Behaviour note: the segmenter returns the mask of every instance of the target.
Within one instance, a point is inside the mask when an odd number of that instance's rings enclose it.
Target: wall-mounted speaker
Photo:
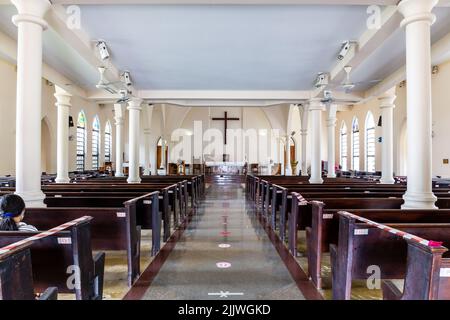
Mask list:
[[[71,116],[69,116],[69,128],[74,127],[73,117]]]
[[[381,127],[382,127],[382,116],[380,116],[378,122],[378,126]]]

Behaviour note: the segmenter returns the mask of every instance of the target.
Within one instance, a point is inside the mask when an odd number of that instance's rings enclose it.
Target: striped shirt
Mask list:
[[[19,223],[17,223],[18,230],[21,232],[36,232],[38,231],[34,226],[26,224],[27,223],[21,222]]]

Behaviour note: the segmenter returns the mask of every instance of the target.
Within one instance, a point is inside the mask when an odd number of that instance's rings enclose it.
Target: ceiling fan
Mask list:
[[[99,89],[102,89],[107,91],[112,94],[116,94],[119,93],[124,90],[128,93],[128,91],[125,84],[121,81],[110,82],[106,80],[105,73],[107,69],[107,68],[103,66],[97,67],[100,74],[100,79],[97,85],[95,86]]]
[[[335,88],[340,88],[347,93],[351,93],[353,89],[357,86],[369,84],[375,84],[380,82],[383,80],[373,80],[357,82],[352,82],[350,78],[352,70],[352,66],[346,66],[345,65],[344,70],[346,74],[346,78],[342,84],[332,86]]]
[[[358,101],[357,99],[351,100],[353,99],[342,99],[336,98],[333,96],[333,92],[328,90],[326,90],[323,92],[324,96],[321,100],[322,103],[325,104],[334,104],[349,105],[357,103]]]

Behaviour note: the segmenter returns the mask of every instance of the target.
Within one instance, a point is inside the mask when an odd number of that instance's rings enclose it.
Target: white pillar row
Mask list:
[[[382,176],[380,182],[383,184],[394,184],[395,182],[393,175],[394,171],[393,162],[393,111],[395,107],[394,101],[396,100],[395,87],[386,92],[383,96],[379,97],[382,120]]]
[[[330,104],[328,108],[327,128],[328,132],[328,171],[327,178],[336,178],[335,165],[336,148],[335,147],[336,142],[335,141],[336,126],[337,120],[336,115],[337,109],[337,105]]]
[[[431,12],[439,0],[402,0],[397,8],[404,17],[401,25],[406,28],[406,53],[407,93],[407,136],[408,153],[407,157],[408,173],[408,181],[407,190],[404,196],[405,203],[401,208],[408,209],[436,209],[435,203],[437,199],[432,191],[432,120],[431,115],[432,111],[431,92],[431,41],[430,28],[437,18]]]
[[[148,128],[147,128],[143,130],[144,136],[144,175],[149,175],[151,174],[150,165],[150,144],[151,130]]]
[[[114,109],[115,117],[114,115],[115,123],[115,129],[116,127],[115,133],[116,137],[115,148],[116,153],[115,160],[115,177],[124,177],[123,168],[123,152],[124,148],[123,137],[124,115],[125,110],[123,104],[115,104]]]
[[[161,168],[163,171],[164,176],[166,173],[167,175],[166,160],[166,150],[167,146],[166,144],[166,140],[165,136],[162,136],[161,153]]]
[[[47,29],[47,23],[43,18],[46,12],[50,9],[51,5],[48,0],[12,0],[19,13],[12,18],[13,23],[18,27],[17,68],[16,132],[16,194],[20,195],[29,207],[45,207],[43,201],[45,196],[41,189],[41,149],[42,69],[42,38],[43,30]]]
[[[301,151],[301,172],[302,176],[308,176],[307,152],[308,127],[309,121],[309,105],[307,104],[303,104],[299,109],[301,117],[301,132],[300,130],[301,138],[301,142],[302,146]]]
[[[70,183],[69,174],[69,120],[71,104],[71,99],[72,95],[67,92],[63,89],[58,86],[55,86],[55,93],[54,95],[57,101],[55,104],[57,108],[57,176],[55,180],[58,183]]]
[[[139,138],[140,134],[140,114],[142,109],[141,105],[143,100],[139,98],[133,98],[128,102],[129,118],[129,174],[127,182],[130,183],[141,183],[140,172],[139,158],[140,144]]]
[[[321,165],[321,128],[322,124],[321,121],[322,111],[324,110],[324,106],[320,99],[314,99],[310,101],[309,110],[311,118],[311,132],[312,136],[311,143],[311,176],[309,182],[313,184],[323,184]]]
[[[147,105],[145,109],[145,115],[144,142],[144,175],[150,175],[151,173],[150,156],[151,140],[150,142],[151,134],[151,130],[152,118],[154,106],[152,105]]]
[[[290,176],[292,175],[291,160],[290,150],[291,144],[291,138],[289,132],[286,136],[285,150],[286,156],[285,161],[286,159],[285,171],[285,175]]]

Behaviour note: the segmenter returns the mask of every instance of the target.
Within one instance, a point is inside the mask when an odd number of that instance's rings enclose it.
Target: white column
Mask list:
[[[292,175],[291,160],[290,151],[291,143],[290,138],[290,134],[286,135],[286,144],[285,142],[286,158],[285,175],[289,176]]]
[[[311,100],[309,107],[309,110],[312,122],[311,125],[312,126],[311,131],[312,136],[311,143],[311,174],[310,183],[315,184],[319,184],[323,183],[321,165],[321,117],[324,106],[322,102],[318,99],[316,100]]]
[[[16,193],[24,199],[28,207],[43,207],[44,194],[41,189],[41,136],[42,64],[42,32],[47,28],[47,24],[43,17],[51,6],[49,0],[12,0],[19,13],[13,17],[13,23],[18,27],[17,70],[17,91],[16,114]]]
[[[115,136],[116,134],[116,144],[115,149],[116,153],[115,160],[115,177],[124,177],[123,170],[123,136],[124,114],[124,106],[121,104],[115,104],[114,106],[115,118],[114,116],[115,121],[116,131]]]
[[[330,105],[328,112],[327,126],[328,132],[328,171],[327,178],[336,178],[335,165],[335,139],[336,125],[337,121],[336,117],[337,105]]]
[[[394,171],[393,166],[393,110],[395,106],[394,102],[396,98],[395,91],[395,87],[390,90],[383,96],[379,98],[382,118],[382,176],[380,182],[383,184],[394,184],[395,182],[393,175]]]
[[[138,98],[134,98],[129,101],[128,105],[129,115],[129,174],[127,182],[130,183],[140,183],[141,181],[139,169],[139,154],[140,144],[139,140],[140,132],[140,118],[142,99]]]
[[[408,182],[407,191],[404,196],[405,203],[402,208],[407,209],[436,209],[435,203],[437,199],[432,192],[432,122],[431,113],[432,109],[431,94],[431,43],[430,29],[436,18],[431,12],[439,0],[402,0],[398,6],[399,11],[405,18],[401,25],[406,27],[406,48],[407,98],[407,121],[408,135],[407,139],[408,151],[407,161],[408,169]]]
[[[164,173],[163,173],[164,175],[167,174],[166,165],[166,150],[167,146],[166,145],[166,141],[165,136],[162,136],[161,145],[161,169],[162,169]]]
[[[69,183],[70,181],[68,172],[69,164],[69,116],[71,105],[71,99],[72,95],[67,92],[63,89],[58,86],[55,86],[55,93],[54,95],[57,100],[55,104],[57,108],[57,176],[55,181],[58,183]]]
[[[307,146],[308,130],[301,129],[303,130],[300,131],[301,137],[302,150],[301,157],[301,170],[302,176],[308,176],[307,158],[307,154],[306,149],[307,151]]]
[[[150,167],[150,140],[151,130],[147,128],[148,129],[144,129],[144,148],[145,152],[144,157],[144,175],[150,175],[151,172]]]
[[[301,142],[302,146],[301,151],[301,166],[302,176],[308,176],[307,152],[308,127],[309,121],[309,106],[308,104],[304,104],[299,107],[299,108],[301,119],[301,132],[300,130],[301,138]]]

